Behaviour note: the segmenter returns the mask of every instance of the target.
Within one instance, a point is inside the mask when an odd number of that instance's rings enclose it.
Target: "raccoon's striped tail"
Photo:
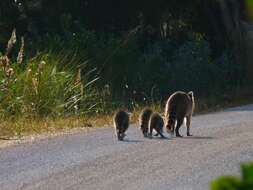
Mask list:
[[[192,104],[192,114],[195,108],[195,104],[194,95],[192,91],[188,92],[189,97],[191,98]]]

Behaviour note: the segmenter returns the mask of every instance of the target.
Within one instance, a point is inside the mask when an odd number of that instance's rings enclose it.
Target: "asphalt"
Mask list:
[[[136,126],[132,125],[127,132],[126,141],[122,142],[117,141],[112,128],[107,127],[87,133],[82,132],[38,140],[19,144],[0,149],[0,190],[7,190],[98,190],[202,190],[209,189],[209,184],[211,180],[221,175],[240,175],[240,163],[247,162],[253,160],[253,105],[249,105],[225,110],[217,113],[194,116],[192,121],[191,130],[193,137],[185,137],[186,131],[186,126],[181,126],[181,133],[185,138],[160,139],[160,138],[147,139],[143,138],[141,133]]]

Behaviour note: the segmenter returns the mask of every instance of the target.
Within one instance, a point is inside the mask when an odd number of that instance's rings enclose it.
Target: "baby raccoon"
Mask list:
[[[160,135],[162,138],[166,138],[165,137],[163,134],[163,130],[164,122],[162,117],[157,113],[153,113],[150,118],[149,123],[149,137],[153,137],[152,136],[153,129],[155,129],[157,133],[155,136],[156,136]]]
[[[124,137],[126,136],[125,133],[129,126],[129,114],[126,112],[122,110],[118,111],[117,111],[113,117],[113,123],[115,130],[116,135],[118,139],[118,140],[123,141]]]
[[[153,112],[150,108],[144,108],[141,113],[139,117],[139,122],[140,128],[142,132],[144,137],[147,137],[148,135],[148,129],[149,121],[150,117]]]
[[[174,134],[174,128],[177,137],[182,137],[179,132],[179,129],[183,122],[185,117],[186,117],[187,135],[187,136],[191,136],[190,131],[190,125],[191,119],[194,109],[195,104],[194,101],[194,96],[192,91],[187,93],[180,91],[178,91],[171,95],[167,101],[165,109],[166,129],[168,133]],[[175,126],[176,123],[176,128]]]

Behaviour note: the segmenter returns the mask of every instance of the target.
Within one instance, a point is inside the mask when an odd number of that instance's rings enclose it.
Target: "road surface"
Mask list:
[[[119,142],[114,138],[114,134],[112,128],[105,128],[96,130],[89,133],[80,133],[55,137],[41,140],[30,143],[26,143],[0,149],[0,190],[7,190],[105,190],[202,190],[209,189],[209,182],[214,178],[221,175],[230,174],[239,175],[239,164],[245,162],[253,160],[253,105],[239,107],[225,110],[225,111],[203,115],[193,117],[192,126],[192,131],[193,137],[177,138],[163,140],[158,138],[150,139],[144,139],[137,127],[131,126],[127,134],[127,142]],[[186,127],[181,126],[181,132],[184,136],[186,132]]]

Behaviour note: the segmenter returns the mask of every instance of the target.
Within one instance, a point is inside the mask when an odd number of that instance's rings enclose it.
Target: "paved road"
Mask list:
[[[79,190],[126,190],[152,190],[156,189],[167,190],[201,190],[208,189],[210,180],[220,175],[227,174],[239,174],[239,163],[253,160],[253,105],[249,105],[226,110],[222,112],[197,116],[193,118],[192,127],[192,132],[194,136],[190,138],[177,138],[163,140],[158,138],[150,139],[144,139],[136,127],[130,127],[126,142],[120,142],[116,141],[111,128],[99,129],[89,133],[66,135],[0,149],[0,190],[68,190],[72,189]],[[185,127],[182,127],[181,133],[185,135]]]

